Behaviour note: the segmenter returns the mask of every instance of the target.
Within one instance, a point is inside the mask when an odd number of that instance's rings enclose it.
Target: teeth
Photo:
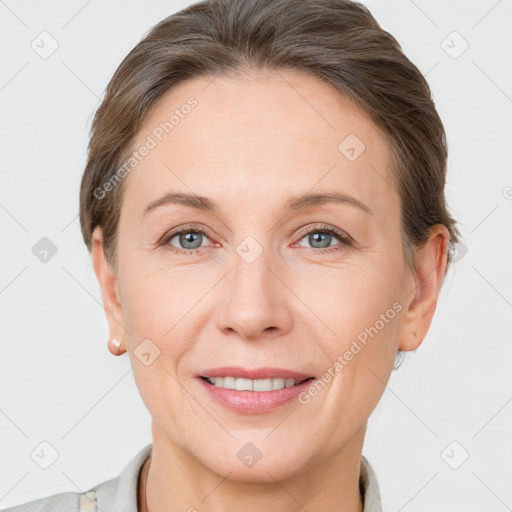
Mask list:
[[[262,379],[254,380],[242,378],[237,378],[227,376],[229,377],[222,377],[206,378],[209,382],[217,387],[221,387],[227,389],[234,389],[242,391],[245,390],[258,392],[263,391],[268,391],[277,390],[296,385],[296,379],[284,379],[280,378],[270,379]]]

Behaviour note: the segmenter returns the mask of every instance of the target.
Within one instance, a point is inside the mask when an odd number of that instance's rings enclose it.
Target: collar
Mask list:
[[[361,493],[364,498],[364,505],[363,512],[382,512],[382,509],[380,493],[376,476],[369,462],[364,455],[361,455],[360,484]]]

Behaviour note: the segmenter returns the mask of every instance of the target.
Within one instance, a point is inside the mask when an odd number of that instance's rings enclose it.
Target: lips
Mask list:
[[[293,379],[298,382],[314,377],[313,375],[305,373],[287,369],[272,367],[268,367],[252,369],[248,369],[240,367],[218,367],[220,368],[207,369],[197,374],[197,377],[205,377],[209,378],[222,377],[231,377],[248,379],[252,380],[269,379]]]
[[[306,391],[315,381],[315,377],[302,372],[278,368],[270,368],[246,369],[239,367],[223,367],[203,371],[195,376],[201,387],[212,399],[226,408],[239,414],[261,414],[270,412],[284,405],[293,403],[299,394]]]

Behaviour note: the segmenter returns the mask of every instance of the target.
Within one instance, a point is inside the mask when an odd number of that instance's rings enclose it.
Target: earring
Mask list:
[[[405,357],[405,354],[403,350],[399,349],[396,356],[395,355],[395,360],[393,366],[393,371],[395,371],[399,368],[403,361]]]
[[[115,349],[112,349],[111,347],[110,351],[115,355],[121,355],[121,349],[120,349],[122,341],[115,338],[112,338],[112,344],[114,345]]]

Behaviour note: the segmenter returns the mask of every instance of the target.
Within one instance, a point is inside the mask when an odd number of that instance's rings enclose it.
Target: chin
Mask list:
[[[288,479],[302,472],[311,462],[312,454],[303,450],[304,446],[284,445],[281,443],[263,439],[269,432],[260,435],[261,441],[251,442],[244,435],[244,440],[235,440],[231,443],[216,443],[217,448],[205,458],[205,449],[197,454],[197,460],[211,471],[222,477],[227,477],[231,480],[249,483],[269,483]]]

